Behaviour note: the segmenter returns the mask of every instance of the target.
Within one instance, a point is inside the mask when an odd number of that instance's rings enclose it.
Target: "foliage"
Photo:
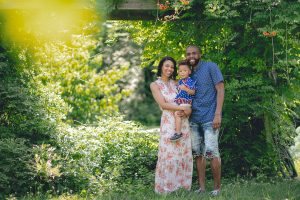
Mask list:
[[[118,108],[117,104],[123,95],[127,95],[128,90],[121,91],[117,83],[127,71],[129,65],[103,68],[102,56],[98,49],[101,38],[97,23],[92,22],[83,28],[79,26],[79,31],[68,40],[59,40],[39,41],[38,38],[28,36],[26,43],[15,42],[13,37],[8,35],[5,31],[1,31],[0,56],[0,101],[0,142],[5,142],[11,145],[11,150],[6,145],[0,146],[1,154],[0,160],[4,162],[1,177],[3,181],[0,186],[4,191],[3,195],[11,193],[18,195],[30,190],[32,192],[49,190],[53,193],[58,193],[71,188],[83,188],[88,189],[85,184],[95,185],[100,183],[93,183],[92,176],[83,171],[80,180],[64,173],[66,169],[62,166],[64,163],[59,154],[65,155],[56,148],[63,148],[57,142],[58,126],[69,127],[69,125],[63,125],[66,121],[72,123],[76,120],[80,122],[93,122],[100,116],[112,115],[117,112]],[[82,168],[78,167],[74,173],[82,173]],[[27,12],[19,12],[18,15],[27,15]],[[73,168],[69,165],[65,165],[69,171]],[[99,189],[90,188],[95,192]],[[143,176],[141,171],[137,176]],[[111,184],[118,184],[113,180]],[[22,162],[17,162],[20,158]],[[83,175],[87,175],[88,179]]]
[[[0,188],[3,193],[2,195],[12,193],[24,193],[34,187],[34,174],[32,145],[47,142],[53,143],[51,136],[55,131],[55,125],[60,121],[63,114],[63,105],[59,109],[60,102],[60,98],[47,90],[42,90],[38,85],[31,82],[35,69],[26,68],[31,64],[26,50],[21,50],[13,46],[7,46],[2,43],[1,47],[0,74],[0,135],[0,140],[1,180]],[[53,101],[56,101],[55,107]]]
[[[140,78],[139,83],[137,87],[131,96],[130,100],[126,102],[123,101],[121,105],[120,106],[120,111],[124,113],[126,115],[126,119],[127,119],[139,122],[143,124],[144,125],[151,126],[159,124],[160,120],[159,116],[161,115],[161,110],[157,109],[157,104],[154,100],[151,92],[149,86],[152,81],[154,81],[154,78],[152,72],[152,67],[147,67],[149,68],[143,68],[142,70],[142,74],[143,78],[144,79]],[[151,110],[151,112],[147,111]]]
[[[205,0],[207,1],[193,1],[191,9],[186,11],[186,15],[176,22],[135,22],[125,23],[137,43],[144,47],[142,62],[143,67],[157,66],[159,60],[164,56],[169,55],[179,60],[184,58],[184,49],[191,44],[199,45],[203,55],[202,59],[216,62],[220,67],[225,79],[225,97],[223,121],[221,139],[221,148],[224,166],[223,170],[225,175],[233,175],[237,174],[256,176],[261,173],[284,176],[287,172],[283,168],[286,159],[291,159],[284,150],[292,145],[295,134],[295,125],[299,124],[299,83],[299,52],[300,48],[298,27],[300,22],[299,13],[299,3],[295,1],[239,1],[229,2],[225,1]],[[142,113],[154,113],[151,108]]]
[[[34,164],[35,174],[34,176],[37,183],[37,190],[40,191],[46,191],[50,188],[54,189],[53,193],[58,191],[55,191],[58,180],[61,175],[60,171],[60,167],[61,167],[58,162],[60,158],[58,154],[57,153],[56,149],[48,144],[44,144],[37,146],[36,144],[33,149],[34,157]]]
[[[26,144],[27,141],[25,139],[17,138],[1,138],[0,141],[1,148],[0,151],[0,187],[1,191],[0,198],[4,198],[1,195],[12,193],[12,192],[17,193],[24,193],[29,190],[32,185],[30,183],[34,174],[34,171],[31,165],[32,163],[32,153],[30,149]]]
[[[103,69],[103,61],[102,54],[97,49],[98,39],[96,37],[99,31],[95,23],[85,28],[81,35],[74,35],[69,42],[50,42],[41,47],[37,48],[35,56],[36,58],[36,63],[40,68],[40,72],[37,78],[47,88],[54,88],[55,93],[60,95],[63,99],[70,107],[67,117],[67,122],[91,123],[96,120],[98,116],[111,115],[118,112],[118,103],[124,96],[128,95],[128,90],[120,88],[117,83],[126,73],[129,66],[125,64],[119,67],[113,66]]]
[[[298,160],[299,163],[300,155],[300,128],[299,126],[296,130],[297,134],[297,137],[295,139],[295,144],[296,145],[292,146],[291,150],[292,150],[293,157],[297,159],[295,160]]]
[[[49,71],[55,74],[54,69],[45,69],[52,66],[40,62],[41,59],[34,63],[30,63],[30,67],[16,64],[11,66],[12,61],[18,62],[17,56],[26,59],[30,58],[30,54],[25,55],[26,51],[10,48],[16,57],[10,60],[7,54],[3,53],[2,71],[1,104],[1,142],[8,144],[1,146],[1,155],[2,166],[1,175],[2,181],[0,186],[7,194],[12,193],[21,194],[27,191],[44,191],[51,190],[51,193],[59,193],[65,191],[74,191],[84,193],[94,193],[112,188],[118,188],[136,182],[145,181],[149,183],[153,180],[153,171],[155,167],[155,162],[157,146],[157,135],[143,130],[136,124],[129,122],[123,122],[122,118],[110,119],[102,119],[95,127],[91,126],[72,127],[63,123],[69,106],[59,97],[61,87],[55,76],[47,75]],[[101,89],[109,88],[108,79],[101,71],[103,82]],[[97,77],[97,73],[94,69],[91,74]],[[71,70],[68,75],[74,75]],[[79,50],[75,55],[80,56]],[[35,58],[40,54],[34,53]],[[41,143],[53,143],[51,145]],[[46,61],[51,62],[51,58]],[[61,128],[57,129],[58,124]],[[53,145],[57,146],[55,150]],[[53,48],[61,46],[53,46]],[[50,54],[42,54],[49,56]]]
[[[1,19],[0,34],[0,184],[1,195],[12,193],[19,195],[28,191],[47,191],[53,194],[75,191],[83,196],[113,190],[118,191],[123,190],[131,194],[137,190],[146,191],[147,187],[153,185],[158,138],[157,131],[146,131],[138,124],[126,121],[121,117],[110,118],[113,114],[117,115],[121,100],[129,95],[124,78],[130,71],[130,63],[116,66],[105,63],[106,56],[103,52],[106,48],[115,47],[122,38],[120,33],[123,28],[111,29],[104,33],[100,32],[94,15],[88,17],[83,26],[75,26],[76,32],[66,34],[54,36],[63,30],[47,28],[29,26],[32,30],[25,28],[24,24],[16,31],[15,26],[26,20],[10,20],[19,15],[28,16],[32,13],[21,11],[13,11],[6,20]],[[159,108],[155,105],[148,87],[149,83],[155,78],[148,74],[163,56],[170,55],[177,59],[183,59],[185,47],[190,44],[200,45],[205,60],[211,60],[218,63],[225,77],[226,93],[221,145],[224,176],[234,176],[238,174],[259,177],[288,174],[290,169],[284,168],[287,157],[282,149],[292,145],[295,134],[295,124],[299,126],[299,48],[299,4],[295,1],[225,1],[207,0],[205,1],[191,1],[188,7],[177,16],[185,20],[175,21],[120,22],[131,34],[138,47],[143,46],[142,64],[144,68],[145,80],[141,87],[140,103],[132,107],[131,115],[148,124],[159,122]],[[267,193],[265,197],[299,198],[295,196],[284,196],[281,185],[278,193]],[[225,187],[225,198],[232,198],[232,185],[228,185],[228,194]],[[6,35],[5,27],[12,27],[11,36]],[[46,9],[33,16],[44,16]],[[66,21],[75,21],[79,18],[67,17]],[[73,126],[77,123],[89,123],[89,125]],[[157,197],[151,189],[152,193],[145,197]],[[58,19],[55,13],[48,20]],[[45,37],[46,31],[53,32],[49,37]],[[241,199],[254,196],[247,193]],[[173,11],[171,6],[164,14]],[[186,196],[186,192],[178,195]],[[59,11],[59,16],[65,12]],[[44,37],[38,38],[39,33]]]
[[[95,126],[81,126],[74,128],[66,125],[61,127],[57,140],[60,148],[61,156],[61,172],[64,179],[63,184],[74,191],[79,192],[83,195],[107,191],[113,189],[117,190],[124,186],[141,181],[145,184],[151,184],[153,180],[153,170],[155,169],[156,161],[158,135],[152,131],[143,130],[143,128],[133,122],[125,121],[120,117],[114,118],[101,119]]]
[[[56,123],[60,122],[63,115],[64,105],[60,98],[45,88],[41,88],[39,84],[35,84],[33,79],[36,69],[28,67],[32,65],[32,61],[28,50],[17,46],[12,43],[8,44],[0,41],[0,123],[0,145],[1,175],[1,190],[3,194],[12,193],[23,193],[34,187],[33,174],[34,174],[33,161],[32,145],[44,142],[54,143],[51,136],[55,131]]]
[[[183,12],[191,8],[190,4],[190,0],[175,0],[165,1],[161,2],[158,0],[158,9],[160,10],[160,14],[162,14],[164,15],[161,20],[168,21],[179,19],[179,17],[182,17],[182,12]]]

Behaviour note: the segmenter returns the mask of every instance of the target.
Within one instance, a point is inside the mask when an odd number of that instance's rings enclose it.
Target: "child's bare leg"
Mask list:
[[[175,114],[175,133],[170,138],[171,141],[176,141],[180,139],[181,137],[182,139],[183,134],[181,132],[181,124],[182,120],[181,117],[177,116],[177,113],[180,111],[176,111]]]
[[[181,133],[181,126],[182,120],[180,116],[177,116],[177,113],[180,111],[176,111],[175,114],[175,133]]]

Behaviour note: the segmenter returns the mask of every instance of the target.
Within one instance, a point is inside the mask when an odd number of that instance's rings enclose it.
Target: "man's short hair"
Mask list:
[[[199,47],[195,45],[190,45],[188,46],[187,46],[186,50],[189,48],[196,48],[199,52],[200,54],[201,52],[201,51]]]

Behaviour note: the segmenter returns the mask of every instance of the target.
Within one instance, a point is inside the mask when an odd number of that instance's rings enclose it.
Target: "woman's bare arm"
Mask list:
[[[176,105],[169,103],[167,103],[161,93],[157,84],[153,82],[150,84],[150,88],[153,96],[155,100],[159,105],[162,109],[166,110],[183,111],[187,109],[186,107]]]

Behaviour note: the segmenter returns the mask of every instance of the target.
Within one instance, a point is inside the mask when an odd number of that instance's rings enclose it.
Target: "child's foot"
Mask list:
[[[170,140],[172,141],[176,141],[180,139],[182,139],[180,138],[184,135],[181,133],[176,133],[172,136],[171,136]]]

